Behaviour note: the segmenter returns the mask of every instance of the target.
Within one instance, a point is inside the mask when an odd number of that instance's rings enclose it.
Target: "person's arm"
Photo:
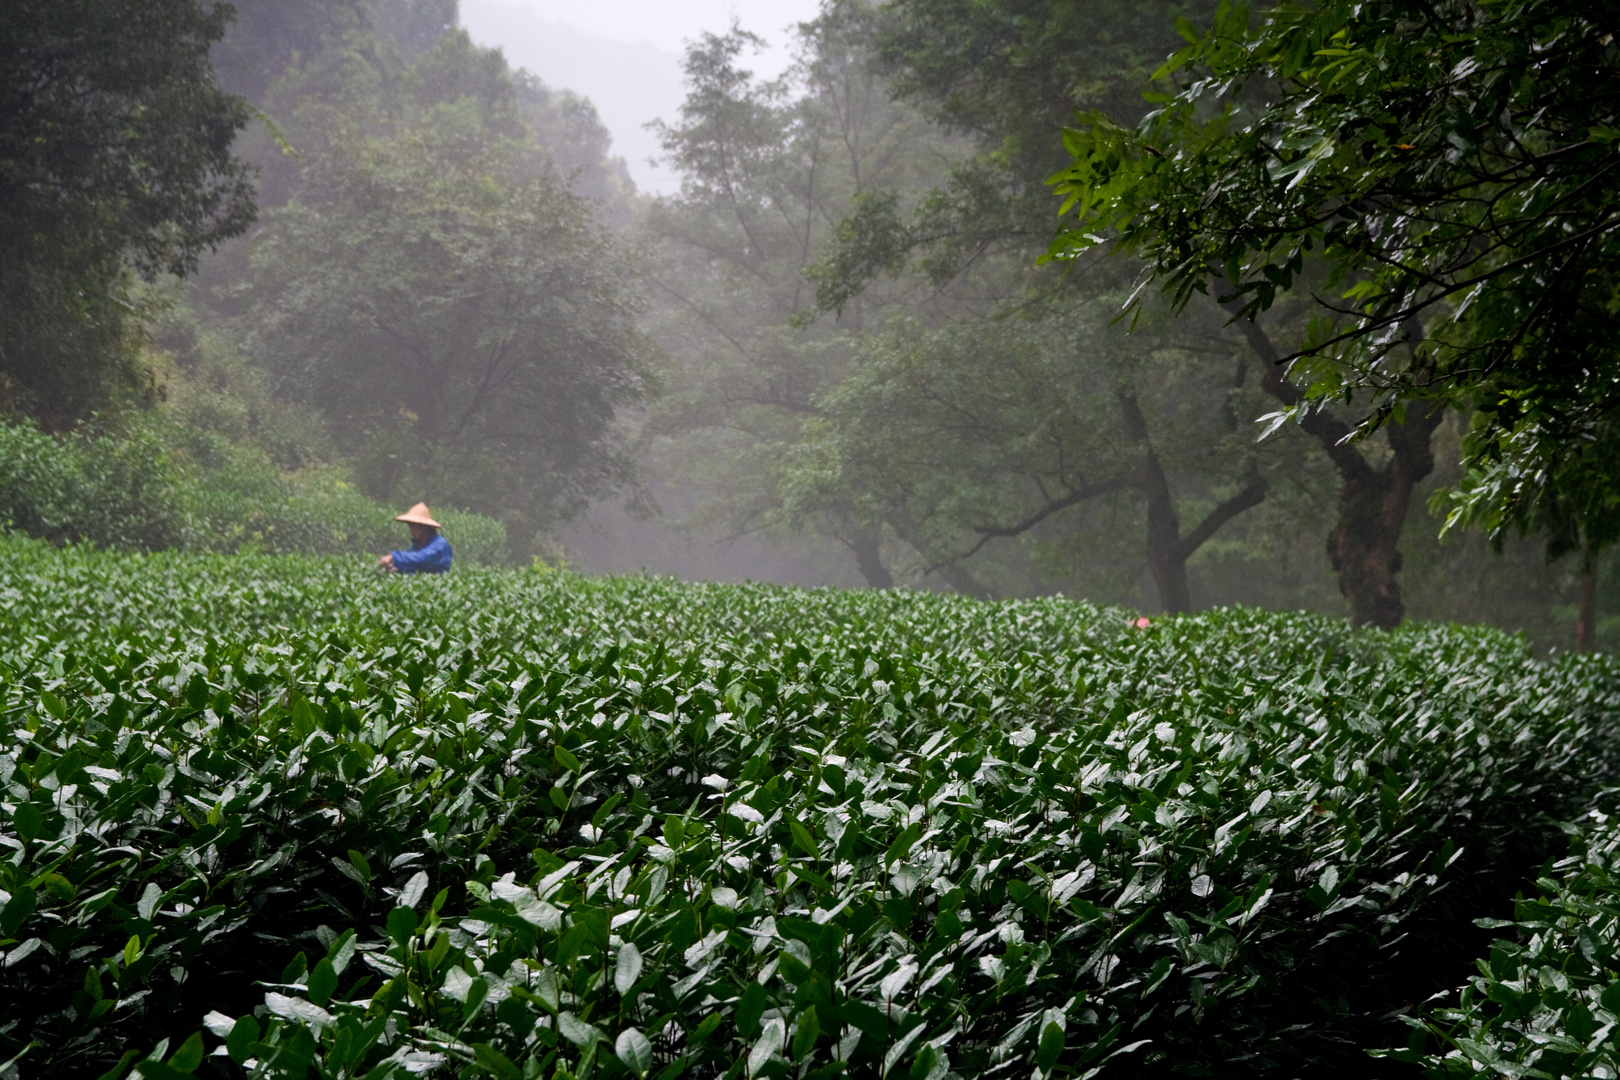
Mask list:
[[[390,567],[397,572],[412,573],[422,568],[424,564],[432,561],[430,554],[431,544],[419,550],[403,551],[395,551],[390,553]]]
[[[447,541],[440,535],[419,549],[406,552],[397,551],[392,553],[392,568],[398,572],[412,573],[425,572],[441,572],[449,568],[449,547]]]

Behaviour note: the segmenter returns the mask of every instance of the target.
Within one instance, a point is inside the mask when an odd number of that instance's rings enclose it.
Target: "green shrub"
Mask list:
[[[222,1043],[209,1068],[266,1075],[397,1075],[430,1067],[475,1075],[903,1075],[1247,1073],[1273,1077],[1368,1067],[1357,1046],[1386,1045],[1385,1013],[1450,984],[1478,941],[1444,933],[1492,910],[1562,838],[1558,826],[1610,780],[1620,669],[1608,660],[1536,662],[1522,643],[1491,632],[1419,627],[1386,636],[1311,617],[1226,611],[1132,628],[1123,614],[1053,599],[991,605],[931,594],[814,592],[476,569],[422,582],[380,578],[352,560],[129,558],[7,541],[0,564],[0,764],[13,858],[2,864],[0,1039],[45,1071],[101,1069],[120,1053],[155,1053],[183,1072]]]
[[[1410,1018],[1414,1036],[1409,1047],[1380,1056],[1424,1065],[1424,1074],[1437,1080],[1470,1077],[1520,1076],[1550,1079],[1620,1076],[1620,1049],[1614,1036],[1620,1027],[1620,817],[1597,810],[1573,832],[1575,852],[1551,867],[1537,883],[1541,895],[1518,901],[1512,920],[1489,918],[1478,920],[1484,928],[1513,933],[1495,940],[1451,1006],[1435,1008],[1428,1016]],[[1616,791],[1602,800],[1612,806]]]
[[[123,439],[104,435],[54,438],[30,426],[0,421],[0,525],[58,543],[85,542],[116,549],[155,550],[186,545],[185,481],[151,431],[138,430]]]
[[[509,564],[510,559],[507,530],[503,523],[486,516],[449,509],[434,512],[443,526],[443,533],[452,546],[455,562],[460,565],[496,566]]]
[[[334,467],[312,467],[290,473],[279,468],[261,451],[232,443],[220,436],[147,417],[119,435],[82,435],[54,438],[25,425],[0,421],[0,526],[57,543],[75,542],[122,550],[289,554],[383,553],[407,543],[405,529],[392,519],[396,512],[363,495]],[[509,561],[504,524],[486,517],[447,509],[442,517],[459,565],[499,565]]]

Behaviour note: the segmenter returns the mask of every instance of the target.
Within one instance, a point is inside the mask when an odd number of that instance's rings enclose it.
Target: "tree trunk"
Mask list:
[[[1149,439],[1145,420],[1134,395],[1122,391],[1118,395],[1125,435],[1142,450],[1137,485],[1147,499],[1147,561],[1159,595],[1160,607],[1167,613],[1185,613],[1192,608],[1186,565],[1192,554],[1228,521],[1263,501],[1268,487],[1264,478],[1254,475],[1238,494],[1220,503],[1187,535],[1183,536],[1166,475]]]
[[[1387,465],[1376,470],[1350,441],[1351,425],[1325,412],[1314,411],[1302,418],[1301,427],[1318,441],[1340,475],[1339,517],[1327,540],[1327,551],[1354,624],[1395,628],[1405,616],[1398,577],[1402,564],[1399,543],[1414,487],[1432,471],[1435,462],[1429,439],[1445,414],[1442,405],[1425,402],[1409,402],[1404,420],[1387,424],[1384,430],[1393,453]],[[1262,329],[1250,320],[1240,319],[1238,325],[1263,363],[1262,384],[1267,394],[1291,407],[1303,401],[1303,393],[1285,377],[1276,347]]]
[[[1429,403],[1412,403],[1404,422],[1390,422],[1384,431],[1394,454],[1382,469],[1364,468],[1355,478],[1345,477],[1340,493],[1340,519],[1327,541],[1328,552],[1355,623],[1387,628],[1398,626],[1405,616],[1398,577],[1403,561],[1399,543],[1414,487],[1431,472],[1435,463],[1429,439],[1443,415],[1443,407]]]
[[[977,599],[986,599],[990,597],[990,590],[965,567],[957,563],[947,563],[935,568],[935,572],[958,593]]]
[[[1579,613],[1576,628],[1576,643],[1579,651],[1588,652],[1594,651],[1597,614],[1596,605],[1597,577],[1595,556],[1589,551],[1584,554],[1579,587]]]
[[[1151,443],[1144,418],[1135,395],[1122,391],[1118,395],[1124,432],[1127,438],[1137,445],[1141,454],[1136,485],[1147,499],[1147,526],[1146,549],[1149,571],[1154,580],[1162,610],[1170,614],[1190,611],[1191,603],[1184,558],[1179,558],[1180,524],[1162,466]]]
[[[1186,565],[1189,558],[1227,522],[1263,501],[1269,488],[1264,477],[1252,474],[1239,492],[1215,506],[1196,527],[1183,536],[1167,476],[1153,446],[1139,402],[1131,392],[1117,392],[1123,434],[1141,453],[1135,468],[1101,482],[1071,487],[1065,495],[1048,499],[1043,507],[1016,523],[1004,526],[978,526],[979,543],[949,564],[932,567],[956,589],[968,595],[985,596],[989,593],[959,562],[970,557],[993,538],[1020,536],[1057,512],[1096,497],[1124,489],[1139,489],[1147,499],[1147,561],[1163,611],[1178,614],[1192,609]],[[899,536],[922,551],[906,531],[892,524]],[[1241,385],[1242,367],[1237,378]]]
[[[880,551],[880,535],[877,529],[862,531],[846,542],[855,555],[858,566],[869,587],[879,589],[893,588],[895,583],[890,573],[882,561]]]

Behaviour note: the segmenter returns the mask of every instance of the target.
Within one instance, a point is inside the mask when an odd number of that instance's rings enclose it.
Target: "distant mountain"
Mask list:
[[[510,65],[527,69],[553,88],[572,90],[589,98],[613,138],[613,154],[623,155],[638,189],[658,195],[678,190],[679,178],[673,171],[651,165],[647,159],[661,155],[656,137],[642,126],[657,117],[673,121],[684,97],[679,55],[647,43],[627,43],[588,33],[563,23],[543,19],[526,8],[496,0],[460,0],[461,23],[478,44],[501,47]]]

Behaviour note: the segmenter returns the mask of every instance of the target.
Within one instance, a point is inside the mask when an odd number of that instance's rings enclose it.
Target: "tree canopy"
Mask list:
[[[815,399],[838,383],[851,358],[844,332],[878,320],[891,297],[875,292],[851,310],[845,327],[790,328],[790,319],[809,304],[813,293],[802,272],[824,247],[853,199],[874,186],[913,187],[939,169],[949,154],[915,111],[895,103],[868,63],[869,5],[847,1],[827,5],[818,19],[799,28],[799,64],[782,80],[760,80],[747,68],[747,58],[763,41],[739,28],[692,43],[685,60],[688,94],[678,118],[658,128],[670,161],[684,175],[681,193],[653,202],[644,222],[655,252],[653,315],[659,338],[672,353],[667,396],[651,417],[647,433],[660,441],[672,480],[703,491],[698,514],[734,535],[782,524],[781,464],[821,410]],[[816,515],[816,532],[852,550],[869,585],[894,584],[879,555],[879,522],[852,511]]]
[[[420,132],[376,143],[327,165],[330,174],[303,197],[271,213],[254,244],[249,311],[244,320],[246,348],[286,389],[324,415],[338,449],[356,457],[363,482],[380,499],[425,490],[439,500],[486,512],[521,511],[531,533],[577,510],[583,497],[626,480],[629,467],[614,447],[614,410],[642,399],[646,390],[643,340],[632,324],[631,265],[585,204],[554,171],[526,178],[493,147],[470,153],[448,132]]]
[[[290,18],[267,0],[251,0],[217,51],[235,83],[261,87],[257,103],[266,121],[247,130],[240,152],[261,169],[261,222],[247,237],[211,258],[185,297],[204,335],[172,340],[181,381],[225,381],[250,398],[261,376],[277,417],[249,427],[291,467],[333,462],[373,498],[456,506],[502,517],[521,552],[593,498],[627,482],[630,471],[616,414],[647,393],[647,341],[632,324],[637,269],[610,230],[633,212],[633,187],[590,103],[509,66],[499,51],[477,45],[458,27],[454,0],[297,0],[306,18]],[[289,453],[263,427],[283,428],[287,410],[300,412],[300,444]]]
[[[146,277],[189,274],[202,253],[247,229],[255,214],[251,170],[232,154],[232,143],[250,116],[248,103],[219,89],[210,65],[209,50],[222,36],[232,9],[227,4],[182,0],[14,0],[0,7],[0,374],[12,403],[59,420],[74,418],[101,401],[126,355],[121,346],[129,304],[123,285],[128,270]]]
[[[1539,526],[1565,511],[1537,505],[1558,490],[1560,506],[1613,504],[1620,496],[1620,479],[1604,466],[1620,391],[1616,328],[1620,258],[1620,59],[1613,8],[1572,0],[1403,0],[1375,5],[1329,0],[1315,4],[1284,3],[1256,21],[1242,5],[1224,5],[1207,34],[1181,24],[1188,42],[1162,70],[1176,81],[1134,130],[1094,113],[1066,136],[1073,163],[1056,181],[1075,220],[1051,250],[1061,260],[1107,242],[1146,260],[1149,274],[1182,305],[1197,293],[1212,293],[1250,320],[1290,293],[1310,293],[1317,315],[1304,339],[1280,357],[1306,390],[1291,412],[1301,416],[1330,399],[1358,397],[1374,405],[1359,433],[1401,416],[1408,400],[1429,399],[1466,406],[1473,420],[1464,448],[1470,471],[1455,514],[1494,528]]]

